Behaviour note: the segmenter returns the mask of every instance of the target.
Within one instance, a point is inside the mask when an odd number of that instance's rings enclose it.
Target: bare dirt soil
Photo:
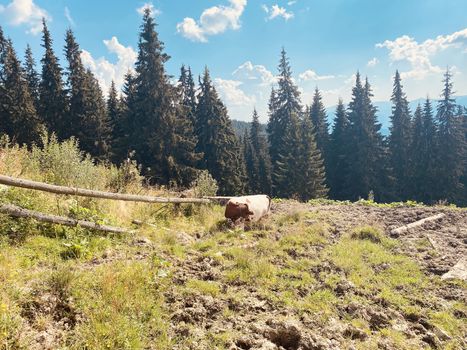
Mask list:
[[[290,350],[333,349],[396,349],[445,348],[456,349],[467,348],[465,303],[467,299],[466,285],[461,282],[443,282],[435,276],[441,276],[467,255],[467,211],[443,207],[385,207],[358,205],[311,205],[287,201],[273,205],[272,218],[296,212],[309,213],[306,223],[310,225],[326,223],[331,234],[327,243],[310,246],[306,251],[297,252],[289,251],[290,256],[316,258],[326,246],[338,242],[341,236],[355,227],[369,225],[379,228],[389,237],[392,229],[443,212],[445,217],[412,230],[393,238],[402,243],[395,250],[410,257],[420,264],[425,275],[440,282],[425,286],[420,295],[414,295],[409,306],[403,311],[377,295],[372,295],[347,280],[343,272],[325,260],[307,268],[317,282],[316,286],[297,291],[303,295],[327,285],[321,278],[323,272],[340,275],[342,279],[332,288],[337,300],[335,309],[324,318],[311,313],[297,311],[294,307],[268,296],[257,286],[233,280],[227,282],[222,277],[225,267],[218,259],[202,251],[189,249],[184,259],[171,259],[174,267],[173,284],[166,293],[167,306],[170,311],[170,335],[178,340],[176,349],[209,349],[218,348],[241,349],[286,349]],[[462,304],[454,313],[457,322],[464,325],[460,333],[453,334],[433,323],[425,313],[409,312],[411,305],[440,312],[449,302]],[[219,284],[219,294],[180,294],[180,287],[192,279],[211,282]],[[268,230],[266,222],[266,230],[254,234],[252,239],[245,239],[242,247],[246,250],[257,244],[254,237],[278,240],[286,233],[284,229]],[[219,243],[227,246],[240,243],[236,238]],[[279,256],[274,264],[280,267],[283,262]],[[367,326],[358,327],[358,321]],[[381,265],[382,270],[390,267]],[[210,236],[199,239],[205,241]],[[274,287],[270,291],[274,297]]]

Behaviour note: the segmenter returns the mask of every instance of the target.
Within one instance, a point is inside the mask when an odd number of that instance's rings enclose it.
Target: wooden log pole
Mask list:
[[[414,228],[421,226],[427,222],[434,221],[441,219],[446,216],[444,215],[446,214],[441,213],[440,214],[434,215],[414,222],[391,230],[391,236],[397,237],[411,229]]]
[[[116,193],[72,187],[53,185],[35,181],[15,178],[10,176],[0,175],[0,184],[48,192],[57,194],[70,195],[116,200],[127,201],[153,203],[194,203],[207,204],[211,203],[211,200],[207,198],[174,198],[158,197],[130,194]]]
[[[75,227],[79,226],[88,229],[97,230],[112,233],[116,233],[120,234],[125,233],[132,233],[129,230],[122,228],[105,225],[102,225],[92,222],[65,217],[47,214],[22,208],[14,205],[8,204],[2,204],[0,207],[0,212],[16,218],[31,218],[36,220],[42,222],[57,224],[66,226]]]

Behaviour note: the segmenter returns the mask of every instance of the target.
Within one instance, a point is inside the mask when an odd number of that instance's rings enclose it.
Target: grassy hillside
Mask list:
[[[409,203],[382,206],[368,201],[355,204],[320,201],[305,204],[275,200],[270,218],[244,232],[229,228],[224,219],[222,206],[186,206],[177,207],[60,196],[21,189],[1,187],[0,200],[27,208],[131,228],[135,233],[124,235],[107,235],[78,228],[67,228],[0,216],[0,349],[381,349],[465,348],[466,320],[466,283],[458,280],[444,281],[439,276],[465,254],[467,221],[466,210],[446,207],[428,208]],[[43,150],[34,147],[31,151],[3,144],[0,151],[0,173],[53,183],[113,191],[165,195],[165,189],[144,188],[135,165],[129,163],[119,168],[94,165],[91,160],[82,156],[72,142],[60,144],[51,139]],[[423,229],[395,239],[388,237],[390,229],[439,212],[446,213],[446,218]],[[437,247],[431,246],[426,237],[427,231],[434,237]],[[142,226],[131,225],[133,219],[145,222]]]

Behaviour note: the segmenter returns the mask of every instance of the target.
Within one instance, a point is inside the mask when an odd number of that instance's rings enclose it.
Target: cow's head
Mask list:
[[[238,204],[240,213],[240,216],[245,219],[248,219],[250,215],[251,215],[255,214],[253,212],[249,210],[249,208],[247,204]]]

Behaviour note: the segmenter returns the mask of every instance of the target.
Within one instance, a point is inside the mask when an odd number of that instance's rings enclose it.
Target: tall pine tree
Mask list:
[[[459,116],[453,93],[452,73],[447,69],[443,78],[444,87],[438,104],[436,117],[439,135],[438,140],[439,147],[438,152],[438,199],[445,199],[451,202],[459,202],[459,193],[462,193],[462,185],[460,179],[464,171],[465,143],[465,135],[462,129],[462,125],[463,121],[461,116]]]
[[[65,54],[68,62],[67,73],[67,80],[69,107],[68,119],[70,123],[69,136],[74,136],[78,138],[82,150],[101,160],[108,159],[110,150],[111,127],[106,110],[105,101],[99,83],[90,70],[86,70],[82,62],[81,55],[81,51],[77,42],[71,29],[66,32],[66,39]]]
[[[0,89],[0,103],[1,107],[0,126],[0,133],[4,133],[8,135],[12,141],[22,144],[30,145],[34,142],[39,141],[40,134],[42,126],[36,112],[33,99],[29,91],[27,79],[15,52],[11,41],[6,41],[2,46],[2,81]]]
[[[273,170],[272,175],[273,195],[285,195],[291,191],[288,183],[294,179],[295,167],[287,168],[285,164],[287,164],[290,157],[290,152],[297,151],[289,148],[299,140],[290,138],[299,138],[299,119],[301,115],[301,109],[300,94],[297,87],[293,81],[291,68],[285,50],[282,49],[279,65],[278,85],[277,90],[272,89],[269,105],[269,120],[267,129],[269,141],[271,161]]]
[[[28,44],[25,53],[24,68],[25,74],[28,84],[30,94],[33,99],[36,110],[38,109],[39,103],[39,87],[40,79],[36,69],[36,65],[33,56],[31,48]]]
[[[314,198],[321,198],[326,197],[328,190],[325,184],[326,178],[324,162],[320,151],[315,140],[315,129],[310,118],[305,117],[302,122],[301,131],[301,145],[298,165],[299,171],[298,182],[298,186],[297,190],[301,190],[299,193],[301,199],[305,201]]]
[[[313,96],[313,100],[309,110],[309,116],[316,133],[316,143],[318,148],[321,152],[325,160],[329,141],[329,125],[327,119],[326,110],[322,98],[321,94],[318,88],[316,86],[315,91]]]
[[[327,177],[329,182],[331,198],[343,200],[347,198],[346,178],[349,172],[348,153],[352,151],[349,148],[349,122],[342,99],[339,99],[336,110],[332,134],[330,136],[330,140],[328,156],[328,162]]]
[[[42,69],[41,80],[39,86],[39,106],[38,111],[41,118],[43,120],[49,131],[55,131],[60,140],[69,137],[69,131],[71,128],[71,124],[68,118],[68,106],[62,80],[62,71],[59,65],[58,58],[56,57],[52,47],[52,39],[45,21],[43,19],[43,28],[42,45],[45,49],[45,53],[41,61],[42,65]]]
[[[381,184],[385,175],[383,167],[384,165],[384,158],[383,141],[380,132],[381,125],[377,123],[376,110],[371,101],[372,94],[369,82],[366,80],[364,86],[361,81],[360,75],[357,71],[355,87],[352,90],[352,99],[348,106],[349,132],[349,138],[348,147],[351,151],[348,156],[350,166],[347,178],[346,185],[349,192],[349,199],[354,200],[361,198],[366,198],[372,190],[377,199],[381,199],[384,194]]]
[[[149,9],[145,10],[140,31],[136,67],[134,99],[128,105],[131,128],[129,134],[129,143],[136,152],[136,158],[144,167],[145,173],[151,177],[153,182],[164,184],[183,181],[182,176],[189,173],[194,176],[197,157],[195,153],[193,138],[188,129],[188,124],[186,118],[180,115],[178,90],[170,83],[170,76],[166,73],[164,65],[169,58],[163,51],[164,45],[159,39],[156,30],[156,25]]]
[[[219,184],[219,194],[230,195],[242,193],[244,189],[243,176],[244,165],[242,163],[243,158],[239,141],[233,129],[231,121],[228,116],[226,108],[218,96],[217,92],[212,83],[208,69],[206,67],[200,85],[200,92],[198,96],[198,102],[196,114],[196,130],[198,137],[198,151],[204,154],[203,167],[207,169]]]
[[[270,194],[271,190],[271,165],[266,137],[261,131],[259,119],[256,108],[253,113],[253,117],[249,133],[246,134],[248,138],[245,143],[247,148],[246,147],[245,157],[249,190],[253,193],[259,193]]]
[[[394,195],[399,199],[405,200],[409,198],[410,194],[410,158],[411,132],[411,120],[408,102],[401,83],[401,78],[399,73],[396,69],[391,100],[393,105],[392,108],[391,123],[389,139],[389,148],[391,160],[390,163],[394,179]]]

